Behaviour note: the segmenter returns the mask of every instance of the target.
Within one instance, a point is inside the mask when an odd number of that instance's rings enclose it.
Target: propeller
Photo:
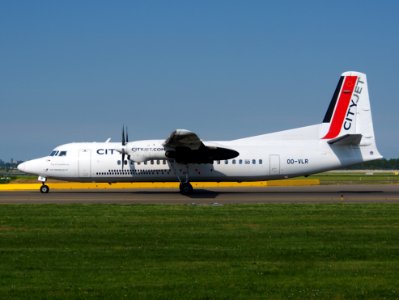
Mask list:
[[[125,132],[125,127],[123,124],[122,133],[122,141],[121,139],[122,146],[121,150],[122,158],[122,171],[124,167],[125,157],[126,153],[125,146],[129,141],[128,136],[128,129],[126,125],[126,130]]]
[[[130,142],[129,141],[128,134],[128,128],[126,125],[126,143]]]
[[[122,133],[122,146],[125,146],[128,141],[128,137],[127,128],[126,126],[126,134],[125,131],[125,127],[123,124]]]

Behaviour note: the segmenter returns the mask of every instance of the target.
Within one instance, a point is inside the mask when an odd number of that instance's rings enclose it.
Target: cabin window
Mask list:
[[[256,164],[256,160],[254,158],[252,161],[252,164]]]
[[[262,164],[263,163],[262,159],[259,159],[259,164]]]
[[[217,160],[217,164],[220,164],[220,160]]]
[[[117,163],[119,165],[121,165],[121,160],[118,160]]]
[[[228,164],[228,160],[225,160],[225,164]]]
[[[241,158],[239,161],[239,164],[242,164],[243,162]]]
[[[157,165],[161,164],[160,163],[160,160],[156,160]]]
[[[236,160],[234,158],[232,161],[232,164],[236,164]]]
[[[162,160],[164,165],[166,165],[166,160]]]

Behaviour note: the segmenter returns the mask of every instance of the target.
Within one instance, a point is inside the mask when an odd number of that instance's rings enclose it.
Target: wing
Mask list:
[[[192,150],[197,150],[202,146],[204,145],[197,135],[193,132],[183,129],[177,129],[171,133],[168,139],[164,142],[164,146],[167,148],[174,148],[183,147],[188,148]]]
[[[221,160],[230,159],[238,156],[239,154],[236,150],[215,146],[206,146],[194,132],[182,129],[178,129],[173,131],[163,144],[165,148],[166,152],[165,154],[167,158],[173,159],[178,163],[188,164],[189,163],[213,163],[214,160]]]

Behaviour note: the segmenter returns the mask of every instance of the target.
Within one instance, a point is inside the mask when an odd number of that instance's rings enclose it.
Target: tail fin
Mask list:
[[[366,74],[358,72],[350,72],[344,72],[341,76],[323,121],[321,133],[321,138],[328,141],[331,144],[346,144],[341,141],[346,141],[346,143],[354,144],[370,148],[369,154],[373,156],[373,160],[381,157],[376,147],[369,97]]]

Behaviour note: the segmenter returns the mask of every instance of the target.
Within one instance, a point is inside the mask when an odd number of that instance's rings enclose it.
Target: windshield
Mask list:
[[[65,156],[67,155],[67,151],[63,151],[53,150],[50,154],[49,156]]]
[[[58,151],[54,150],[50,153],[49,157],[50,156],[56,156],[58,153]]]

